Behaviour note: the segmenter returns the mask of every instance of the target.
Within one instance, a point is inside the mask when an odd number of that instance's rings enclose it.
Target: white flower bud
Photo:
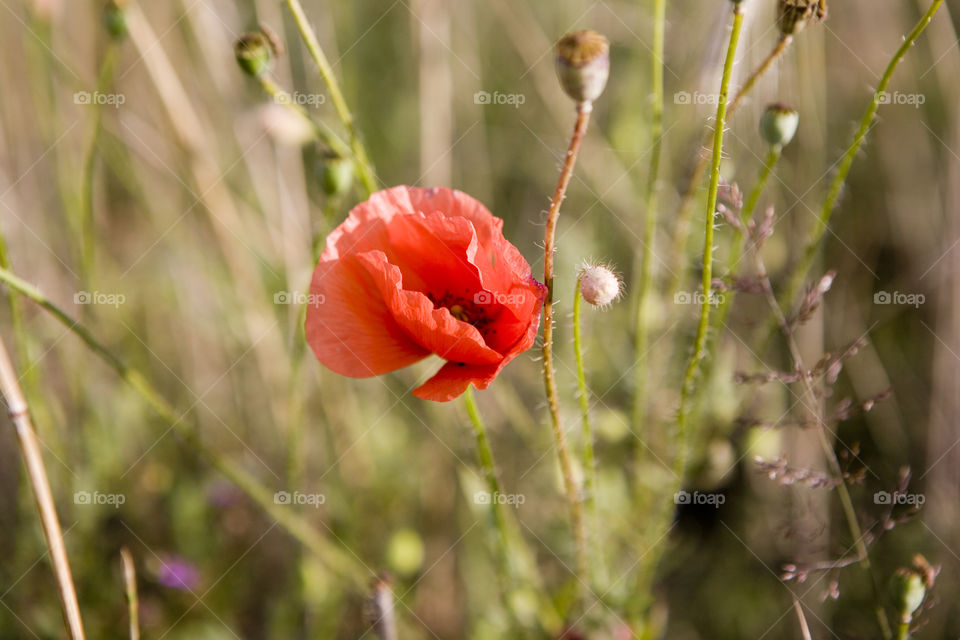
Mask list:
[[[619,298],[622,292],[622,283],[618,276],[608,267],[601,265],[585,265],[580,272],[579,277],[582,297],[587,302],[596,307],[603,309],[608,307]]]

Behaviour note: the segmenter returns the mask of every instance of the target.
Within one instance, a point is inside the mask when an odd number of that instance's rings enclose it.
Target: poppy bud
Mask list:
[[[582,268],[579,275],[581,294],[584,300],[596,307],[606,309],[619,298],[622,292],[622,283],[617,275],[609,268],[603,265],[587,265]]]
[[[760,120],[760,133],[764,140],[773,147],[783,147],[791,142],[797,130],[799,121],[799,113],[787,105],[780,103],[768,105]]]
[[[802,30],[808,21],[824,21],[827,15],[826,0],[779,0],[778,9],[778,26],[783,36],[792,36]]]
[[[334,197],[342,196],[349,191],[353,183],[354,173],[354,164],[351,158],[344,158],[332,152],[326,152],[321,156],[319,168],[319,177],[322,190],[327,196]]]
[[[254,77],[258,77],[268,72],[271,65],[271,46],[268,38],[262,32],[250,32],[240,37],[234,47],[236,60],[245,73]]]
[[[556,65],[558,76],[563,89],[578,104],[591,103],[603,93],[609,74],[610,63],[609,52],[609,41],[601,34],[592,30],[582,30],[565,35],[558,43]]]
[[[926,586],[924,578],[916,571],[905,568],[900,568],[894,574],[891,581],[891,588],[902,622],[909,623],[914,613],[921,605],[926,595]]]
[[[125,37],[127,33],[127,27],[125,9],[128,0],[108,0],[104,6],[103,15],[104,26],[111,37],[115,40],[119,40]]]

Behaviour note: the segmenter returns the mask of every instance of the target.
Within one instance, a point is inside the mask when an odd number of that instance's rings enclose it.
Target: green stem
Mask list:
[[[898,625],[897,640],[909,640],[910,634],[909,632],[910,624],[906,622],[902,622]]]
[[[803,257],[793,270],[788,280],[788,285],[778,299],[781,307],[789,309],[802,286],[808,272],[811,268],[837,202],[853,163],[873,123],[880,104],[879,96],[886,90],[898,65],[926,28],[942,4],[944,0],[933,0],[926,12],[905,39],[889,63],[856,132],[839,165],[823,205],[808,239]],[[775,327],[771,323],[770,330]]]
[[[314,553],[334,572],[352,581],[355,587],[366,588],[366,571],[357,560],[317,533],[316,529],[287,505],[275,503],[273,492],[240,466],[201,443],[195,430],[184,424],[182,418],[138,370],[131,368],[94,337],[87,328],[75,321],[34,287],[6,269],[0,267],[0,280],[44,309],[74,334],[140,396],[150,408],[180,436],[187,445],[243,491],[264,511],[295,538]]]
[[[311,56],[328,89],[335,110],[349,136],[350,144],[361,180],[369,194],[378,189],[375,173],[357,133],[352,114],[348,107],[332,69],[307,18],[299,0],[286,0],[287,5]]]
[[[673,238],[673,254],[677,261],[674,271],[675,275],[669,291],[670,300],[681,286],[684,269],[687,230],[694,206],[696,192],[707,166],[707,156],[700,154],[682,196]],[[733,116],[759,80],[788,49],[792,41],[792,36],[782,34],[777,43],[764,60],[753,72],[731,101],[727,114],[728,118]]]
[[[726,122],[727,99],[733,66],[744,17],[743,10],[740,4],[734,4],[734,18],[722,77],[714,129],[713,149],[707,207],[705,215],[705,237],[703,255],[703,267],[701,288],[703,297],[694,348],[683,379],[680,404],[676,426],[676,447],[675,468],[680,484],[686,468],[689,445],[689,405],[694,391],[696,374],[705,351],[709,325],[711,306],[713,243],[714,227],[723,139]]]
[[[663,129],[664,81],[663,65],[665,32],[666,0],[654,0],[654,17],[653,44],[651,54],[651,88],[653,93],[651,113],[651,137],[653,141],[646,189],[645,216],[640,280],[636,303],[635,388],[632,425],[634,433],[640,437],[649,436],[645,418],[648,410],[648,394],[649,304],[653,286],[654,245],[656,236],[658,199],[657,186],[661,162]],[[643,456],[647,447],[641,446],[637,448],[638,456]]]
[[[81,279],[84,285],[89,285],[94,263],[95,240],[94,223],[94,191],[97,150],[102,129],[103,106],[95,100],[91,102],[94,120],[91,137],[85,157],[81,190],[81,217],[80,224],[81,246]],[[105,93],[112,84],[117,56],[117,46],[111,41],[107,47],[98,77],[96,88],[96,93]]]
[[[472,425],[476,442],[478,459],[485,478],[490,496],[489,504],[501,547],[500,557],[502,578],[505,589],[511,594],[519,591],[518,587],[524,586],[534,590],[538,601],[538,612],[541,624],[545,630],[555,630],[560,623],[552,604],[542,592],[540,586],[529,574],[527,566],[530,555],[528,550],[522,546],[522,538],[516,528],[516,523],[507,515],[505,505],[497,499],[501,494],[501,488],[496,472],[496,467],[486,428],[476,403],[472,387],[468,387],[463,396],[467,412]],[[505,598],[507,607],[516,622],[520,623],[522,617],[514,607],[515,603],[510,594]]]
[[[597,553],[590,553],[592,547],[597,547],[598,521],[595,496],[596,488],[596,469],[593,431],[591,427],[589,413],[589,394],[587,386],[583,353],[581,327],[581,308],[582,304],[581,287],[581,279],[577,278],[574,291],[573,310],[573,333],[580,409],[582,418],[584,445],[583,457],[584,461],[584,501],[585,509],[592,521],[592,544],[588,544],[588,553],[594,558],[589,564],[592,575],[603,575],[602,562],[598,562]]]
[[[257,79],[264,90],[276,103],[281,104],[291,111],[304,118],[309,122],[319,140],[340,157],[349,157],[353,155],[349,147],[332,131],[324,124],[313,119],[303,106],[295,102],[290,94],[265,75],[260,75]]]

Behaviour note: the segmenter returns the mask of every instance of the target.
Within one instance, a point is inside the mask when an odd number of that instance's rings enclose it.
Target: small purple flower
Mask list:
[[[157,577],[160,583],[167,587],[184,591],[192,591],[198,586],[200,577],[199,570],[190,562],[179,556],[167,556],[161,560],[160,566],[157,572]]]

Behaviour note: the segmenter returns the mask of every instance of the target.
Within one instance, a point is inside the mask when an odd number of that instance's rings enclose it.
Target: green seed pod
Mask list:
[[[558,43],[556,48],[557,52],[556,66],[559,79],[564,91],[579,104],[591,103],[603,93],[609,76],[610,61],[608,40],[601,34],[592,30],[582,30],[565,35]]]
[[[242,36],[236,41],[234,49],[237,62],[243,71],[252,77],[258,77],[268,72],[271,65],[271,47],[269,39],[262,32],[251,32]]]
[[[894,574],[891,581],[891,590],[903,623],[909,623],[915,611],[921,606],[926,594],[926,586],[923,576],[913,570],[905,568],[900,568]]]
[[[319,177],[321,188],[328,197],[339,197],[347,193],[352,187],[354,176],[354,164],[352,159],[341,157],[331,152],[327,152],[321,157]]]
[[[780,103],[768,105],[760,120],[760,134],[769,145],[776,147],[783,147],[790,143],[794,137],[799,123],[799,113],[787,105]]]
[[[105,27],[110,36],[115,40],[121,40],[127,35],[127,26],[125,10],[127,0],[108,0],[104,6],[102,17]]]

